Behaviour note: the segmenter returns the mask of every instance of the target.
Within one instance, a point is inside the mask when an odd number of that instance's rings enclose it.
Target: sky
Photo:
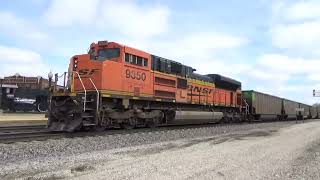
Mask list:
[[[312,89],[320,90],[320,0],[229,0],[223,1],[213,0],[174,0],[82,0],[1,0],[0,5],[0,77],[11,75],[17,73],[27,76],[47,76],[49,71],[61,73],[67,70],[69,60],[73,55],[86,53],[91,43],[101,40],[112,41],[131,46],[159,56],[174,60],[193,67],[201,74],[215,73],[230,77],[242,82],[242,89],[249,90],[255,90],[310,104],[319,102],[320,98],[312,97]]]

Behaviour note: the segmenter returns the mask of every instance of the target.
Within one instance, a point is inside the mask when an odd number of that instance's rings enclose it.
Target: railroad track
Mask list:
[[[23,142],[34,141],[38,141],[57,138],[61,138],[64,136],[60,133],[55,133],[43,131],[41,132],[27,132],[17,133],[1,134],[0,137],[0,143],[4,143],[9,144],[7,143]]]
[[[83,137],[96,136],[121,135],[128,134],[128,135],[132,134],[141,133],[152,133],[170,131],[177,130],[208,127],[217,126],[221,126],[221,124],[207,124],[205,125],[187,125],[183,126],[179,125],[164,126],[150,129],[151,128],[139,128],[130,130],[120,129],[113,129],[100,132],[79,132],[71,133],[51,132],[46,129],[45,126],[20,126],[4,127],[0,127],[0,143],[7,143],[5,144],[18,142],[39,141],[43,141],[48,139],[71,138]]]
[[[211,124],[189,125],[177,125],[163,126],[155,128],[139,128],[130,130],[118,129],[114,129],[108,130],[101,132],[79,132],[71,133],[51,132],[46,129],[45,126],[27,126],[5,127],[0,127],[0,143],[13,143],[17,142],[40,141],[44,141],[50,139],[68,138],[87,137],[99,136],[120,135],[140,134],[153,133],[162,133],[170,131],[183,130],[203,128],[212,128],[212,127],[216,128],[230,126],[244,125],[249,123],[233,123],[229,124]],[[255,123],[273,123],[271,122],[252,122]]]
[[[25,126],[6,126],[0,127],[0,143],[9,143],[25,141],[40,140],[44,140],[50,138],[58,137],[58,135],[59,134],[50,132],[47,130],[45,125],[29,125]]]

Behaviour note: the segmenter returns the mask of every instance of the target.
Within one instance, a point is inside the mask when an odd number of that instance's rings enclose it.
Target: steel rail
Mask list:
[[[288,123],[293,121],[271,121],[269,122],[261,122],[241,123],[237,123],[225,124],[227,123],[219,124],[208,124],[186,125],[174,125],[160,126],[156,128],[138,128],[129,130],[123,129],[113,129],[100,132],[91,131],[87,132],[64,133],[62,132],[51,132],[46,130],[39,132],[32,131],[28,132],[13,133],[5,134],[0,134],[0,143],[10,143],[21,142],[40,141],[44,141],[50,139],[70,138],[85,137],[103,136],[126,135],[140,134],[151,133],[164,133],[172,131],[195,129],[208,128],[216,128],[223,127],[238,126],[250,124],[270,123],[279,122]],[[313,121],[312,119],[307,121]]]

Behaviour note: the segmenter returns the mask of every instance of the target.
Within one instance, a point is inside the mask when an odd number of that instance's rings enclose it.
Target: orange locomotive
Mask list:
[[[201,75],[194,73],[195,69],[191,67],[123,45],[114,42],[100,41],[91,45],[88,54],[76,55],[71,58],[68,72],[67,85],[63,91],[54,91],[50,101],[49,122],[48,127],[54,131],[72,131],[84,128],[104,129],[109,127],[118,126],[129,129],[139,126],[145,126],[154,127],[159,125],[174,124],[206,123],[223,121],[235,121],[240,120],[241,102],[241,83],[235,80],[215,74]]]

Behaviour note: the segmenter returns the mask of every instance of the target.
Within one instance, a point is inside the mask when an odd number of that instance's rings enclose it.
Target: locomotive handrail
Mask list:
[[[74,73],[76,73],[84,90],[84,97],[85,95],[84,100],[84,104],[83,111],[87,110],[86,109],[86,104],[87,96],[87,92],[82,80],[78,72],[74,71]]]
[[[100,113],[99,112],[99,106],[100,94],[96,86],[90,77],[89,79],[94,87],[97,93],[97,99],[96,110],[96,114]]]

